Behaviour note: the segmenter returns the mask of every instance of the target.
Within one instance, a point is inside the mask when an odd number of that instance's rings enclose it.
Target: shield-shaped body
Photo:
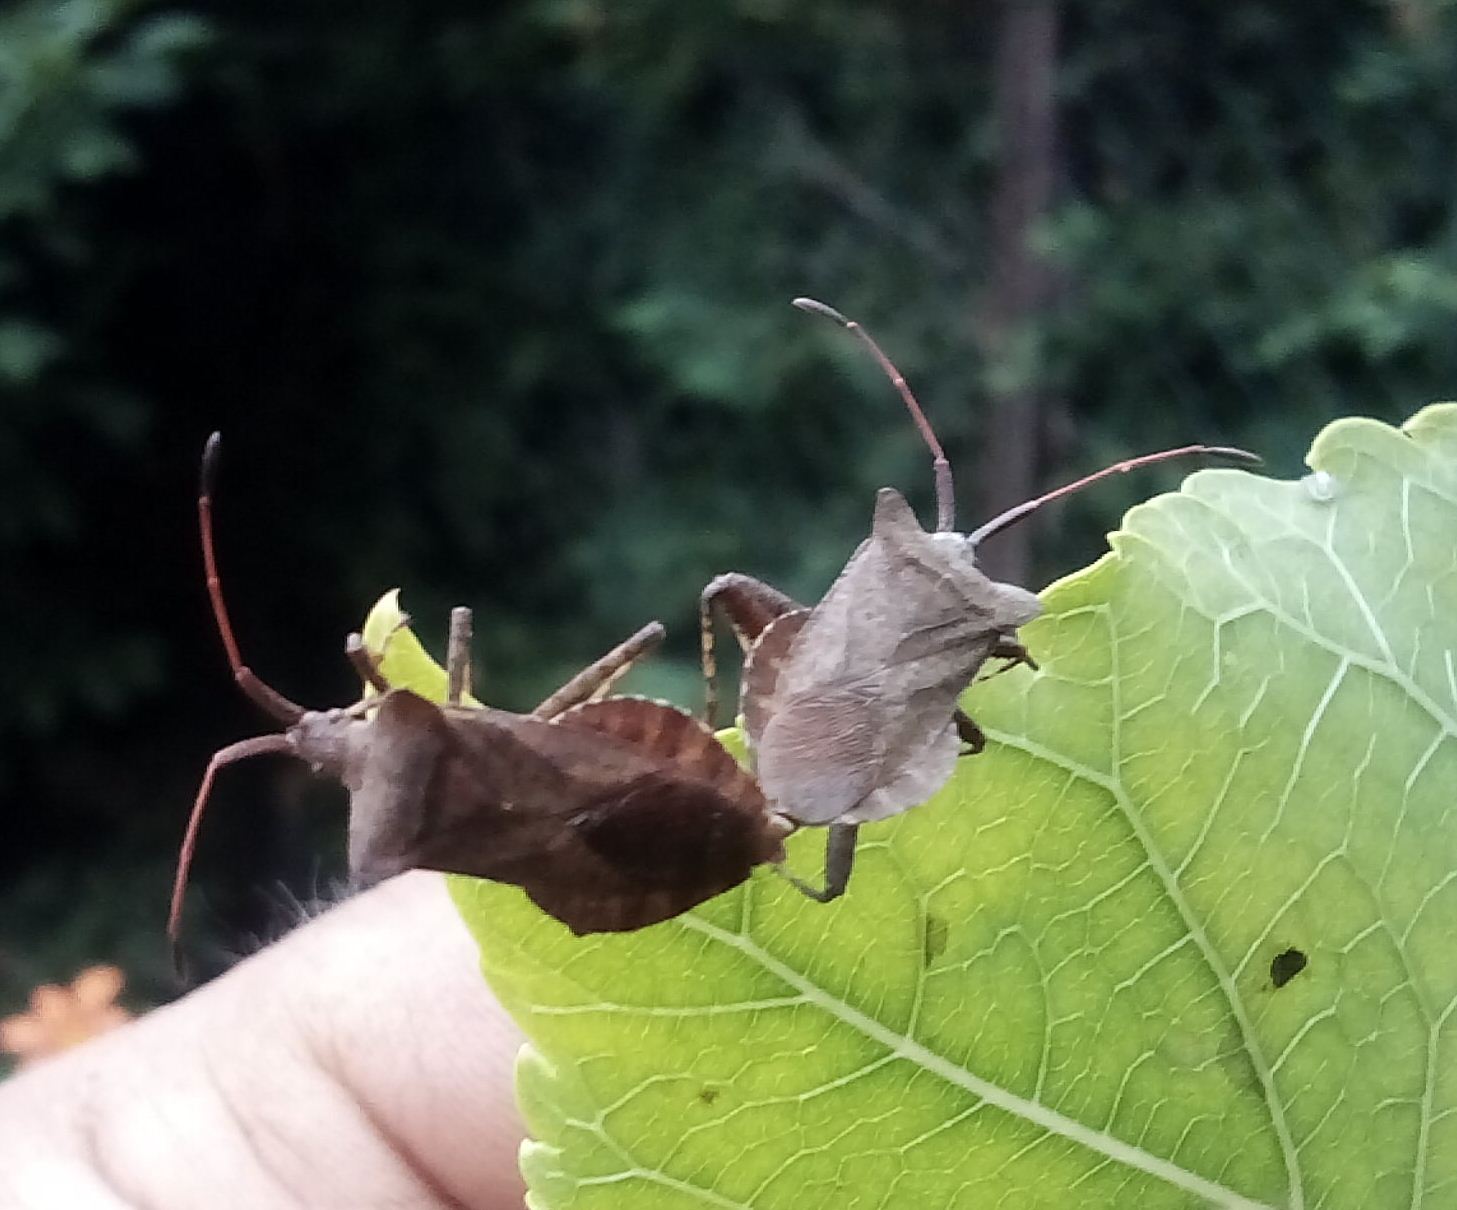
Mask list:
[[[991,580],[975,566],[973,546],[964,534],[924,531],[903,496],[888,487],[878,493],[872,532],[816,607],[786,613],[773,621],[750,650],[744,670],[743,710],[758,775],[774,809],[801,824],[860,823],[885,818],[926,800],[949,779],[960,747],[953,719],[958,698],[993,651],[1041,611],[1035,594]]]

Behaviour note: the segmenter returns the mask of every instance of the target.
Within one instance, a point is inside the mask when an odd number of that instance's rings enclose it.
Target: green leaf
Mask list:
[[[863,832],[863,853],[847,896],[825,907],[802,900],[768,870],[693,914],[632,936],[576,940],[511,889],[458,878],[453,892],[480,943],[486,976],[529,1036],[518,1084],[532,1136],[522,1159],[535,1207],[1241,1206],[1358,1207],[1449,1205],[1457,1194],[1457,1063],[1451,1019],[1457,1000],[1457,812],[1457,404],[1428,407],[1400,431],[1366,419],[1336,422],[1316,439],[1306,480],[1282,482],[1213,470],[1130,512],[1104,559],[1046,591],[1047,616],[1022,632],[1043,671],[1010,673],[973,689],[966,701],[992,740],[932,803]],[[813,865],[820,837],[800,835],[791,859]]]
[[[402,610],[399,601],[400,589],[391,589],[383,594],[369,612],[361,632],[365,647],[377,660],[380,672],[390,685],[409,688],[431,700],[443,701],[447,695],[448,679],[445,670],[430,657],[409,626],[411,617]],[[466,695],[464,700],[469,704],[478,705],[476,698]]]

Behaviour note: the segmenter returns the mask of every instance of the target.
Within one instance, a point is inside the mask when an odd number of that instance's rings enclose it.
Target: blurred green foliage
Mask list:
[[[993,363],[978,336],[992,240],[985,207],[997,173],[992,78],[1000,5],[791,0],[548,0],[336,4],[29,0],[0,12],[0,484],[0,819],[0,1002],[73,913],[95,913],[96,959],[123,952],[133,916],[80,891],[78,871],[102,865],[162,922],[163,868],[208,750],[261,727],[231,690],[201,592],[191,508],[196,455],[212,427],[228,435],[218,506],[221,556],[248,659],[289,694],[318,705],[352,696],[341,640],[381,590],[399,583],[427,638],[440,635],[449,603],[475,605],[482,684],[493,702],[521,707],[651,615],[667,621],[675,643],[644,686],[693,701],[694,594],[714,572],[739,567],[806,596],[818,595],[865,528],[874,487],[893,482],[929,502],[928,461],[891,392],[850,341],[787,308],[792,294],[815,293],[869,324],[915,384],[960,471],[963,521],[981,513],[975,474],[992,390],[1029,382],[1051,394],[1039,478],[1051,482],[1130,452],[1197,438],[1247,442],[1293,473],[1307,433],[1338,413],[1404,415],[1457,380],[1453,185],[1457,16],[1445,0],[1307,4],[1069,0],[1059,6],[1057,205],[1035,236],[1059,276],[1056,302]],[[271,878],[318,879],[315,816],[296,772],[264,768],[227,777],[197,867],[217,910],[258,930],[266,909],[242,890]],[[1117,511],[1173,472],[1090,495],[1039,528],[1039,581],[1090,559]]]
[[[202,36],[197,20],[175,16],[123,20],[126,6],[106,0],[76,0],[64,4],[30,1],[0,13],[0,274],[0,480],[6,487],[0,517],[0,612],[10,637],[2,715],[32,732],[54,732],[74,709],[117,709],[160,682],[156,636],[99,634],[93,611],[62,599],[67,572],[33,558],[39,549],[82,553],[92,539],[86,485],[76,483],[70,456],[85,451],[108,457],[127,457],[144,439],[157,405],[113,379],[97,339],[115,299],[116,260],[97,253],[96,213],[88,192],[114,175],[138,169],[140,152],[121,124],[126,111],[161,107],[178,95],[178,61]]]

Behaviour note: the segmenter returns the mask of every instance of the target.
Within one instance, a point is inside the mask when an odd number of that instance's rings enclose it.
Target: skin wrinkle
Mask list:
[[[459,1201],[433,1177],[428,1168],[408,1142],[390,1128],[362,1090],[352,1085],[346,1075],[349,1064],[340,1044],[339,1032],[329,1027],[327,1021],[318,1021],[306,1004],[293,1004],[298,1024],[298,1036],[316,1071],[329,1081],[341,1100],[353,1107],[362,1121],[381,1143],[385,1151],[397,1159],[409,1180],[432,1199],[431,1206],[449,1210],[468,1210],[466,1203]],[[377,1203],[381,1208],[398,1205],[416,1210],[427,1210],[419,1200],[395,1201]]]
[[[435,1205],[445,1210],[467,1210],[464,1203],[457,1200],[433,1178],[427,1167],[405,1140],[392,1131],[375,1113],[365,1097],[356,1096],[354,1101],[361,1116],[396,1158],[409,1177],[428,1193]],[[352,1091],[340,1083],[340,1091],[347,1094]]]
[[[202,1203],[220,1210],[294,1205],[362,1210],[489,1210],[522,1204],[515,1154],[522,1132],[512,1103],[510,1070],[520,1039],[482,982],[474,946],[450,903],[440,875],[412,873],[357,897],[184,999],[24,1073],[0,1087],[0,1207],[19,1210],[188,1210]],[[25,1202],[5,1201],[5,1192],[24,1188]]]
[[[157,1203],[124,1177],[102,1144],[103,1122],[99,1115],[87,1114],[84,1120],[84,1141],[86,1158],[91,1162],[93,1172],[103,1187],[131,1210],[161,1210]]]
[[[76,1193],[78,1184],[87,1184],[87,1210],[154,1210],[149,1204],[130,1195],[104,1157],[99,1138],[100,1121],[94,1097],[82,1095],[73,1122],[67,1123],[56,1111],[58,1106],[48,1098],[43,1099],[40,1115],[27,1115],[24,1120],[33,1135],[37,1116],[41,1119],[40,1139],[26,1138],[21,1125],[14,1132],[14,1137],[31,1152],[40,1151],[39,1162],[48,1166],[64,1164],[65,1160],[44,1154],[46,1141],[56,1142],[68,1132],[73,1135],[84,1160],[79,1172],[67,1171],[69,1193]],[[17,1174],[12,1170],[0,1187],[0,1205],[27,1210],[51,1210],[55,1200],[49,1194],[43,1203],[26,1196],[22,1201],[22,1188],[35,1188],[36,1180],[32,1173]],[[83,1072],[81,1080],[87,1086],[97,1085],[96,1072]],[[27,1072],[11,1078],[12,1086],[27,1078]],[[11,1167],[0,1162],[0,1175]]]
[[[217,1099],[226,1116],[233,1122],[238,1137],[246,1151],[256,1162],[257,1169],[281,1195],[293,1193],[292,1184],[274,1164],[266,1148],[260,1144],[259,1134],[244,1108],[238,1103],[230,1086],[232,1082],[218,1058],[212,1045],[205,1045],[202,1050],[202,1062],[217,1093]],[[286,1141],[286,1136],[274,1132],[275,1141]],[[296,1197],[293,1204],[302,1205]]]
[[[21,1098],[21,1112],[6,1115],[9,1102],[0,1097],[0,1136],[14,1153],[27,1161],[18,1182],[33,1188],[58,1170],[72,1195],[80,1181],[86,1181],[107,1196],[106,1202],[84,1202],[86,1210],[113,1205],[131,1210],[162,1210],[160,1204],[151,1199],[112,1154],[105,1141],[118,1115],[117,1102],[125,1106],[126,1096],[117,1096],[113,1084],[132,1075],[127,1063],[108,1068],[105,1057],[117,1049],[113,1035],[13,1077],[4,1090],[10,1098],[30,1096],[31,1105]],[[44,1210],[60,1204],[48,1193],[45,1201],[23,1203]],[[6,1160],[6,1147],[0,1145],[0,1171],[14,1168],[15,1160]],[[51,1089],[57,1070],[63,1074],[60,1094]],[[6,1116],[14,1117],[14,1124],[6,1124]]]
[[[315,1073],[306,1048],[300,1044],[292,988],[297,979],[288,972],[287,952],[281,947],[271,953],[265,952],[167,1011],[172,1012],[199,1000],[210,1010],[203,1020],[190,1022],[195,1055],[186,1059],[183,1074],[203,1092],[223,1123],[231,1123],[235,1149],[226,1158],[229,1171],[258,1180],[248,1193],[254,1203],[266,1194],[270,1205],[310,1205],[309,1193],[281,1167],[279,1149],[302,1160],[297,1171],[308,1173],[311,1165],[299,1152],[319,1143],[305,1132],[309,1127],[298,1107],[317,1101],[313,1086]],[[176,1121],[177,1134],[206,1164],[211,1136],[189,1131],[193,1117],[184,1101],[180,1112],[166,1115]],[[275,1106],[281,1102],[294,1119],[281,1126],[274,1120]],[[158,1111],[171,1107],[165,1099],[157,1104]],[[291,1203],[278,1200],[281,1195],[291,1195]],[[215,1168],[223,1161],[220,1154],[213,1159]]]
[[[195,1205],[284,1206],[305,1204],[280,1178],[260,1144],[267,1133],[267,1115],[278,1094],[265,1084],[249,1093],[245,1078],[264,1070],[292,1103],[309,1100],[313,1073],[280,1017],[285,996],[259,995],[253,967],[239,971],[144,1019],[131,1031],[122,1031],[76,1052],[76,1059],[90,1058],[95,1080],[89,1095],[75,1095],[62,1078],[60,1094],[90,1126],[95,1158],[133,1206],[156,1210]]]
[[[297,985],[298,1037],[327,1077],[345,1091],[402,1156],[418,1168],[428,1154],[432,1185],[461,1205],[520,1205],[521,1187],[517,1180],[515,1200],[485,1198],[481,1155],[505,1156],[514,1175],[521,1130],[513,1108],[481,1121],[478,1089],[493,1086],[509,1108],[515,1057],[523,1038],[484,988],[476,947],[448,899],[440,875],[418,872],[393,880],[364,897],[376,903],[375,927],[351,929],[348,944],[323,946],[310,960],[324,965],[315,978]],[[400,962],[401,933],[405,934],[420,995],[411,999],[391,994],[378,975]],[[426,932],[409,918],[408,906],[426,896],[448,919]],[[383,1040],[390,1048],[391,1079],[383,1082],[375,1051]],[[349,987],[350,995],[319,998],[320,990]],[[417,1071],[432,1071],[432,1080],[413,1078]],[[320,931],[334,927],[335,920],[324,920]],[[441,1054],[451,1058],[442,1071]]]
[[[99,1184],[120,1203],[138,1210],[154,1210],[149,1202],[124,1189],[123,1184],[107,1156],[101,1140],[102,1118],[98,1110],[97,1083],[96,1072],[86,1072],[85,1083],[92,1086],[92,1094],[79,1097],[76,1118],[76,1132],[85,1156]]]

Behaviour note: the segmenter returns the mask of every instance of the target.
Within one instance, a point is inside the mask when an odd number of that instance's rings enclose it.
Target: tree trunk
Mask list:
[[[995,120],[998,138],[997,175],[990,207],[990,267],[979,318],[982,345],[993,382],[1006,377],[1006,369],[1018,369],[1011,380],[993,389],[988,428],[984,436],[978,517],[986,517],[1034,495],[1043,414],[1047,401],[1036,384],[1020,373],[1018,346],[1052,300],[1052,269],[1030,249],[1031,230],[1050,208],[1055,181],[1057,148],[1054,92],[1057,51],[1057,10],[1054,0],[1003,0],[994,58]],[[1030,569],[1030,528],[1014,527],[989,543],[982,561],[990,574],[1024,584]]]

